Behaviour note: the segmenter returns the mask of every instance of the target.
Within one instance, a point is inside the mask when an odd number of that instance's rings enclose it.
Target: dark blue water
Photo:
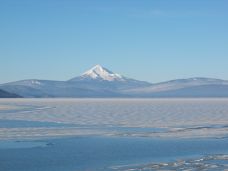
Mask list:
[[[45,147],[50,144],[47,143],[42,141],[14,141],[6,140],[4,141],[0,141],[0,149],[21,149],[25,148],[26,150],[26,148],[41,147]]]
[[[216,154],[228,154],[228,139],[159,139],[128,137],[77,137],[73,138],[52,139],[32,142],[42,142],[47,145],[34,147],[36,146],[26,148],[18,146],[18,148],[12,148],[8,147],[0,148],[0,171],[99,171],[108,171],[111,166],[121,165],[138,164],[153,162],[175,161],[177,159],[184,159],[203,155]],[[0,142],[0,145],[4,142]]]

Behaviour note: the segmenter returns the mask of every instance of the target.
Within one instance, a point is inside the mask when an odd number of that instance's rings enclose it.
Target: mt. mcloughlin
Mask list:
[[[208,78],[194,78],[173,80],[171,81],[153,84],[148,82],[135,80],[115,73],[99,65],[97,65],[92,68],[81,75],[66,81],[61,81],[39,80],[35,79],[25,80],[2,84],[0,85],[0,89],[24,97],[91,97],[228,97],[228,81],[218,79]]]

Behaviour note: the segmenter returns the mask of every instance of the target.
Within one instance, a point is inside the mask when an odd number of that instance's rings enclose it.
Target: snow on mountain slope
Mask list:
[[[96,65],[90,69],[82,74],[83,75],[74,78],[68,81],[88,80],[92,80],[115,81],[126,81],[127,79],[119,74],[114,73],[111,71],[105,68],[100,65]]]
[[[123,77],[121,75],[114,73],[113,72],[108,70],[109,69],[104,68],[100,65],[97,65],[95,66],[89,70],[84,73],[83,73],[81,77],[84,78],[99,79],[109,81],[125,81]]]
[[[100,65],[96,65],[93,67],[85,72],[80,76],[75,77],[67,81],[73,83],[74,83],[78,85],[84,85],[85,87],[96,88],[108,89],[112,90],[116,90],[132,88],[145,87],[150,85],[152,84],[144,81],[141,81],[129,78],[113,72],[105,68]]]

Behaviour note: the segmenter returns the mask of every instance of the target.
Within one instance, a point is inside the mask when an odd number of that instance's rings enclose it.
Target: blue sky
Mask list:
[[[228,80],[228,0],[19,0],[0,0],[0,83],[31,78],[59,80],[66,80],[83,72],[96,64],[100,64],[113,71],[134,78],[152,82],[156,82],[179,78],[198,77],[214,77]]]

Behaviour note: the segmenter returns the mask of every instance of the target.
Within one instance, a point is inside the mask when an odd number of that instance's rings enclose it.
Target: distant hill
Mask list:
[[[205,78],[195,77],[197,78],[181,79],[173,80],[165,82],[159,83],[154,84],[150,86],[142,88],[131,89],[125,90],[124,91],[125,94],[129,94],[134,97],[228,97],[228,81],[219,79],[209,78]]]
[[[35,97],[39,98],[48,97],[73,97],[77,98],[86,97],[130,97],[134,98],[141,97],[228,97],[228,81],[219,79],[198,77],[185,79],[179,79],[153,84],[148,82],[136,80],[113,72],[99,65],[97,65],[85,72],[81,75],[66,81],[36,80],[38,79],[23,80],[9,83],[1,84],[0,87],[2,90],[13,93],[11,96],[18,94],[19,96],[28,97]]]
[[[15,93],[20,95],[24,97],[126,97],[129,95],[121,94],[121,90],[132,88],[146,87],[152,84],[150,83],[136,80],[119,75],[114,73],[103,67],[99,65],[97,65],[92,68],[81,75],[66,81],[60,81],[40,80],[34,79],[18,81],[4,84],[0,85],[0,88],[6,91]]]
[[[0,90],[0,98],[17,98],[21,97],[21,96],[11,93],[7,92],[3,90]]]
[[[163,91],[154,92],[140,93],[135,94],[131,93],[132,97],[168,97],[206,97],[228,97],[228,85],[203,85],[199,86],[195,86],[183,88],[176,89]]]

